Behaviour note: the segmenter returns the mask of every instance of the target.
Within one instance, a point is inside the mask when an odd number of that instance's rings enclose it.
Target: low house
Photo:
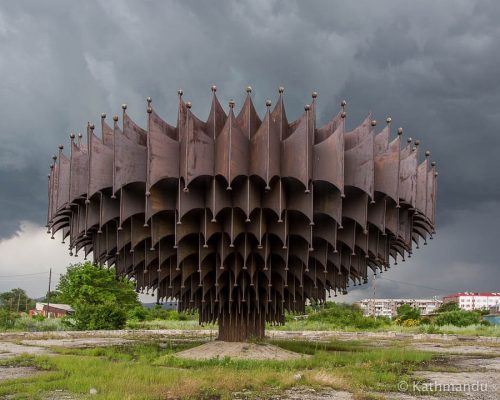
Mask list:
[[[74,311],[70,305],[64,304],[58,304],[37,302],[35,308],[35,309],[29,311],[29,315],[32,316],[37,315],[41,315],[45,317],[56,318],[61,318],[65,316],[73,313]]]

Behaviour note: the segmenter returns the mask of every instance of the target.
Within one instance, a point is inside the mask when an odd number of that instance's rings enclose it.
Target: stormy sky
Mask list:
[[[69,132],[84,132],[87,121],[98,122],[101,111],[110,116],[121,111],[121,103],[127,103],[130,116],[145,127],[145,96],[151,96],[156,110],[174,125],[177,105],[176,89],[181,88],[198,116],[205,120],[210,106],[210,85],[217,84],[220,101],[226,106],[230,97],[241,105],[246,85],[251,85],[257,110],[264,114],[266,98],[276,99],[278,85],[284,85],[288,119],[296,119],[313,90],[318,91],[318,124],[326,121],[338,111],[341,99],[348,100],[348,129],[357,125],[370,110],[381,123],[390,114],[395,126],[404,126],[406,137],[418,138],[438,165],[439,179],[437,236],[405,262],[393,267],[375,282],[376,297],[428,297],[463,290],[500,290],[499,240],[500,213],[500,6],[497,1],[307,1],[136,1],[114,0],[69,2],[64,0],[30,1],[19,0],[0,3],[0,292],[20,285],[35,297],[45,293],[49,267],[58,275],[70,261],[79,261],[67,255],[67,247],[44,233],[47,202],[47,177],[49,162],[59,143],[69,144]],[[353,289],[344,301],[373,295],[373,284]]]

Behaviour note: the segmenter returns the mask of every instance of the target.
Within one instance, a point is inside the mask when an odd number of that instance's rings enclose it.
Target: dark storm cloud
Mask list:
[[[208,113],[211,83],[217,83],[223,105],[231,96],[241,105],[246,84],[252,85],[257,109],[263,113],[265,98],[276,99],[276,86],[284,84],[289,118],[294,119],[310,99],[311,90],[319,91],[318,117],[321,123],[338,111],[340,99],[348,99],[348,126],[353,127],[371,110],[381,123],[390,113],[395,124],[405,127],[405,136],[421,139],[423,150],[430,148],[439,169],[438,236],[428,251],[417,252],[407,266],[425,271],[439,270],[442,277],[456,271],[449,289],[458,288],[457,280],[470,276],[453,261],[469,259],[470,251],[469,236],[474,237],[474,269],[486,285],[497,277],[497,264],[489,258],[493,251],[484,239],[494,237],[499,226],[485,222],[499,220],[500,120],[500,24],[500,7],[496,1],[359,1],[355,2],[229,1],[210,2],[118,1],[17,1],[0,4],[0,136],[0,239],[12,236],[22,219],[45,224],[47,167],[58,143],[68,143],[68,133],[83,131],[88,120],[98,121],[100,112],[119,113],[121,103],[128,103],[131,116],[144,126],[145,96],[152,96],[154,104],[163,116],[174,122],[176,113],[176,89],[182,87],[195,112],[203,119]]]

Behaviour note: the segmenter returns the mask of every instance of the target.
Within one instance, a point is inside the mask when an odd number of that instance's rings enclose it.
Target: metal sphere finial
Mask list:
[[[346,117],[346,113],[347,112],[343,111],[341,113],[341,118],[345,118]]]
[[[95,128],[95,125],[92,123],[89,124],[89,129],[92,130],[96,129]]]
[[[148,106],[147,109],[147,113],[150,113],[148,114],[152,113],[152,107]]]
[[[402,135],[403,133],[403,128],[401,127],[399,127],[397,131],[398,136],[399,135]]]
[[[125,104],[122,104],[122,109],[125,110],[127,109],[127,104],[123,103]]]
[[[189,109],[193,108],[192,107],[192,103],[189,101],[187,102],[186,103],[186,107]]]
[[[418,140],[415,140],[415,146],[419,146],[420,144],[420,140],[416,139]]]
[[[83,137],[82,133],[78,133],[78,137],[81,139]]]
[[[183,90],[182,89],[178,89],[177,92],[178,95],[181,96],[183,95]]]
[[[249,93],[253,92],[252,91],[252,87],[251,86],[247,86],[246,88],[246,92]]]
[[[377,125],[377,121],[376,120],[372,120],[371,122],[371,126],[373,126],[373,127]]]
[[[431,164],[432,167],[435,167],[437,165],[436,161],[432,161]]]
[[[64,149],[64,145],[63,144],[59,144],[58,147],[61,151],[62,150]]]
[[[310,109],[310,105],[308,104],[307,104],[304,106],[304,110],[307,111],[311,110]]]
[[[318,94],[316,91],[313,91],[311,95],[313,99],[317,98]]]
[[[428,157],[430,156],[430,152],[428,149],[425,153],[425,156]]]
[[[278,91],[279,93],[283,93],[285,89],[283,86],[279,86]]]
[[[228,105],[229,103],[229,107],[231,108],[234,108],[235,104],[235,101],[232,99],[230,99]]]
[[[211,91],[214,92],[218,91],[217,90],[217,86],[216,85],[212,85],[211,87]]]
[[[269,107],[272,105],[271,101],[272,100],[268,99],[266,101],[266,106]]]
[[[70,139],[74,139],[75,138],[75,134],[74,133],[70,133]]]
[[[101,113],[101,118],[104,119],[106,118],[106,113]]]
[[[388,124],[392,122],[392,119],[389,115],[386,119],[386,123]]]
[[[341,103],[341,107],[345,107],[347,104],[346,100],[342,100]]]
[[[117,122],[118,120],[118,116],[116,115],[113,116],[113,121]]]
[[[408,138],[407,139],[407,143],[411,143],[412,142],[412,138],[410,137]]]

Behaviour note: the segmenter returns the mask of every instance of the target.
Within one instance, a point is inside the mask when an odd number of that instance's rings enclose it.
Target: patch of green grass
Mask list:
[[[10,365],[30,365],[45,371],[35,376],[16,380],[0,382],[0,397],[13,393],[17,398],[42,399],[49,393],[57,389],[80,395],[87,394],[91,388],[96,388],[98,392],[94,399],[112,399],[231,398],[233,392],[244,390],[255,397],[285,389],[297,385],[348,390],[360,395],[368,391],[383,392],[396,390],[397,383],[402,379],[412,380],[408,374],[431,362],[432,354],[406,348],[402,344],[386,347],[373,347],[370,342],[354,341],[332,341],[319,343],[302,341],[275,341],[270,342],[288,350],[310,355],[310,357],[287,361],[262,361],[236,360],[228,358],[194,361],[175,357],[175,352],[195,346],[201,342],[150,342],[125,346],[78,349],[53,348],[58,356],[24,356],[1,361]]]
[[[157,319],[149,321],[127,321],[127,328],[132,329],[144,329],[148,330],[157,329],[193,329],[191,330],[205,329],[217,331],[218,329],[217,325],[214,324],[204,325],[203,326],[199,324],[198,320],[168,320]]]
[[[326,321],[316,321],[303,318],[304,319],[290,320],[283,325],[277,326],[266,326],[266,329],[272,330],[293,331],[330,331],[353,332],[386,332],[409,333],[419,333],[444,334],[470,336],[479,336],[500,337],[500,326],[496,325],[489,326],[477,325],[473,325],[465,327],[459,327],[451,325],[446,325],[438,327],[434,325],[422,325],[410,327],[398,325],[394,323],[364,329],[351,326],[339,326]]]

